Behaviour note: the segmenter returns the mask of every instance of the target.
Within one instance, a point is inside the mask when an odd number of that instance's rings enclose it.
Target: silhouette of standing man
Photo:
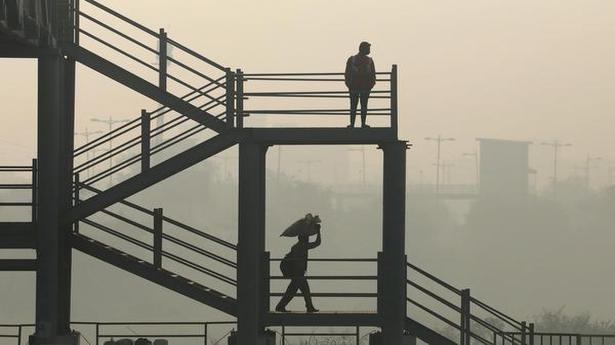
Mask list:
[[[349,129],[355,126],[357,107],[360,99],[361,109],[361,120],[363,128],[369,127],[366,123],[368,102],[370,91],[374,87],[376,80],[376,74],[373,60],[369,57],[371,44],[365,41],[360,43],[358,54],[352,56],[347,60],[345,72],[345,83],[349,90],[350,96],[350,122]]]
[[[280,264],[280,268],[285,278],[292,278],[282,298],[274,309],[278,312],[287,312],[286,307],[299,290],[303,295],[308,314],[319,311],[314,306],[311,297],[310,289],[305,274],[307,269],[308,251],[317,247],[321,244],[321,239],[320,224],[317,224],[317,238],[315,242],[309,242],[309,235],[305,234],[298,235],[298,242],[292,247],[290,252],[284,258]]]

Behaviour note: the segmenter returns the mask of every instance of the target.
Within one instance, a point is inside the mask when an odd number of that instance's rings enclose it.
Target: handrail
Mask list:
[[[408,262],[406,266],[416,271],[422,275],[437,283],[442,286],[451,291],[459,295],[461,295],[461,290],[458,289],[438,278],[424,270]]]
[[[159,39],[159,33],[148,28],[129,18],[94,0],[82,0],[89,3],[110,14],[115,17],[116,17],[129,24]]]

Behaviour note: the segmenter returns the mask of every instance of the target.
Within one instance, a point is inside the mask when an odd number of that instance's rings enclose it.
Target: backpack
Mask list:
[[[361,63],[358,58],[356,54],[350,57],[350,72],[349,81],[351,86],[359,88],[364,88],[370,86],[372,74],[375,71],[372,71],[372,61],[370,57],[366,57],[365,63]]]

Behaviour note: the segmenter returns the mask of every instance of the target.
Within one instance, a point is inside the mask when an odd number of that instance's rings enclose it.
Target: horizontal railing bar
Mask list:
[[[152,120],[173,110],[167,107],[163,106],[155,110],[150,113],[156,115],[152,116]],[[198,92],[194,91],[192,91],[180,98],[185,101],[190,102],[200,97],[199,95],[193,96]],[[210,86],[214,83],[212,82],[211,82],[207,84],[197,90],[201,91]],[[202,92],[209,93],[222,86],[215,86],[212,89]],[[215,80],[215,82],[225,79],[225,75]],[[164,109],[168,109],[163,112],[159,114],[155,114],[158,112]]]
[[[19,335],[4,335],[0,334],[0,338],[19,338]]]
[[[111,326],[134,325],[145,325],[143,326],[151,325],[188,325],[186,326],[195,325],[215,325],[234,324],[238,323],[235,321],[209,321],[205,322],[199,321],[190,321],[186,322],[178,321],[166,321],[162,322],[152,321],[139,322],[137,321],[121,322],[117,321],[109,322],[80,321],[79,321],[75,321],[70,324],[81,325],[90,325]],[[33,325],[26,325],[29,326],[35,326]]]
[[[308,72],[304,73],[298,72],[298,73],[295,72],[291,73],[245,73],[242,75],[247,77],[254,76],[342,76],[346,74],[342,72],[313,72],[315,73]],[[390,75],[392,72],[376,72],[375,75]]]
[[[451,326],[452,327],[458,330],[459,330],[459,325],[456,324],[456,323],[449,320],[443,316],[434,311],[419,303],[407,297],[407,301],[419,308],[430,314],[435,317]]]
[[[25,189],[30,189],[32,188],[32,184],[0,184],[0,189],[12,189],[16,190]]]
[[[120,171],[129,166],[138,162],[141,158],[141,154],[138,154],[126,160],[110,169],[105,170],[83,181],[85,183],[89,184],[93,184],[111,175]]]
[[[445,282],[436,277],[429,273],[415,266],[410,263],[407,263],[407,267],[408,267],[412,269],[435,282],[451,291],[452,291],[459,295],[462,294],[460,290]]]
[[[123,200],[119,202],[119,203],[132,208],[141,212],[145,213],[149,215],[154,215],[153,211],[147,209],[143,207],[133,203],[126,200]],[[102,190],[100,190],[91,186],[85,184],[85,183],[82,182],[78,184],[81,187],[89,190],[98,194],[98,193],[102,193]]]
[[[139,223],[120,215],[106,209],[99,211],[119,220],[145,231],[149,233],[153,233],[154,231],[153,229],[144,225]]]
[[[208,76],[183,63],[179,61],[172,57],[167,56],[167,60],[197,75],[211,82],[215,82],[215,80]]]
[[[229,284],[234,286],[238,285],[236,280],[225,275],[214,271],[192,262],[173,254],[166,251],[162,251],[162,256],[172,260],[180,264],[182,264],[190,268],[212,277]]]
[[[32,202],[0,202],[0,206],[12,207],[31,206],[32,206]]]
[[[292,98],[309,98],[332,99],[338,99],[343,98],[345,99],[349,97],[348,95],[314,95],[308,94],[286,95],[282,94],[280,95],[250,95],[249,97],[269,97]],[[369,99],[390,99],[390,96],[370,96]],[[248,99],[247,97],[243,99]]]
[[[81,221],[102,231],[126,241],[144,249],[152,251],[153,247],[141,241],[121,233],[108,227],[98,223],[90,220],[86,218],[81,220]]]
[[[282,115],[305,116],[344,116],[344,115],[348,116],[349,112],[347,113],[333,112],[329,113],[325,112],[316,112],[312,113],[306,112],[273,112],[261,111],[253,113],[249,111],[243,112],[252,115]],[[368,112],[367,116],[390,116],[390,113],[370,113]]]
[[[281,91],[279,92],[245,92],[243,96],[248,96],[271,95],[304,95],[327,94],[339,94],[348,95],[351,93],[348,91],[293,91],[289,92]],[[377,91],[370,91],[370,94],[375,94],[390,93],[390,90],[381,90]]]
[[[519,330],[523,327],[521,323],[521,322],[518,321],[498,310],[471,296],[470,301],[473,303],[484,310],[493,314],[501,319],[504,319],[504,321],[515,328]]]
[[[25,172],[32,171],[32,167],[30,166],[1,166],[0,168],[0,172]]]
[[[159,152],[164,150],[169,147],[170,147],[203,131],[207,128],[200,125],[196,125],[187,131],[174,136],[154,147],[151,151],[151,155],[157,154]]]
[[[426,295],[432,298],[453,310],[457,312],[461,312],[461,308],[443,298],[439,296],[427,289],[409,280],[407,280],[407,284],[408,284],[414,287]]]
[[[200,54],[185,46],[174,40],[169,38],[167,41],[172,45],[175,47],[180,49],[196,58],[201,60],[222,71],[226,71],[226,68],[210,59]]]
[[[358,276],[347,275],[349,276],[305,276],[306,279],[311,280],[377,280],[378,276],[362,276],[356,275]],[[268,279],[275,280],[289,280],[294,278],[292,277],[276,276],[272,276]]]
[[[180,79],[179,78],[167,73],[166,76],[170,79],[190,89],[204,97],[214,100],[212,96],[202,92],[197,88]]]
[[[332,337],[339,336],[347,336],[345,337],[352,336],[356,336],[356,333],[323,333],[325,332],[319,333],[321,332],[315,333],[291,333],[285,332],[284,334],[285,338],[287,336],[334,336]]]
[[[107,42],[82,29],[79,29],[79,32],[84,34],[89,37],[125,56],[141,64],[142,65],[151,69],[154,71],[158,72],[159,70],[153,66],[146,62],[134,56],[119,48],[118,48]]]
[[[141,142],[141,136],[135,137],[115,147],[111,150],[107,151],[101,155],[83,163],[75,167],[73,171],[75,173],[79,173],[107,161],[128,150],[140,144]]]
[[[121,126],[116,128],[111,131],[106,133],[101,136],[96,138],[93,140],[74,150],[74,155],[75,157],[84,153],[107,142],[136,128],[140,127],[141,118],[139,117],[126,123]],[[132,125],[134,126],[130,128],[125,128]],[[120,133],[114,134],[119,131],[123,131]],[[106,139],[104,138],[111,136],[110,138]]]
[[[116,17],[137,28],[159,39],[159,33],[150,29],[127,17],[117,12],[106,6],[105,6],[94,0],[83,0]]]
[[[221,256],[204,249],[198,247],[169,234],[163,233],[163,239],[167,240],[186,249],[188,249],[194,252],[202,255],[232,268],[237,268],[236,263]]]
[[[137,45],[157,55],[160,54],[156,50],[133,38],[110,26],[91,16],[81,11],[77,12],[82,16],[91,21],[108,30]]]
[[[316,78],[312,79],[308,78],[287,78],[265,77],[246,77],[243,81],[253,81],[257,80],[262,81],[303,81],[326,82],[343,82],[346,80],[342,79],[320,78]],[[390,82],[390,79],[376,79],[376,81],[385,82]]]
[[[378,296],[377,293],[347,293],[325,292],[312,292],[311,295],[313,297],[323,297],[332,298],[336,297],[353,298],[375,298]],[[281,292],[270,293],[270,296],[275,297],[280,297],[285,295]],[[293,296],[302,297],[304,294],[298,293]]]
[[[245,112],[253,113],[266,112],[274,112],[295,113],[299,113],[308,112],[312,113],[323,112],[327,112],[348,113],[351,109],[272,109],[268,110],[246,109]],[[390,111],[390,108],[374,108],[369,110],[373,112],[382,111]],[[369,116],[369,111],[368,114]]]
[[[204,238],[212,241],[229,248],[235,250],[237,249],[237,246],[231,243],[219,238],[209,234],[203,232],[199,230],[170,218],[163,216],[163,221],[167,222],[185,230]]]
[[[173,335],[169,334],[99,334],[99,338],[202,338],[207,336],[207,334],[177,334]]]
[[[376,262],[379,260],[376,258],[308,258],[307,261],[314,262]],[[270,261],[280,261],[285,260],[282,258],[271,258]],[[303,260],[305,259],[300,258],[295,259],[297,260]],[[290,258],[287,258],[287,260],[294,260],[294,259]]]

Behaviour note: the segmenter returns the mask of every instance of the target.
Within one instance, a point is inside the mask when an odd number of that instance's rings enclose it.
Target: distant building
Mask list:
[[[477,139],[480,145],[480,177],[479,194],[481,198],[515,198],[526,197],[529,192],[529,146],[532,142],[481,138]]]

